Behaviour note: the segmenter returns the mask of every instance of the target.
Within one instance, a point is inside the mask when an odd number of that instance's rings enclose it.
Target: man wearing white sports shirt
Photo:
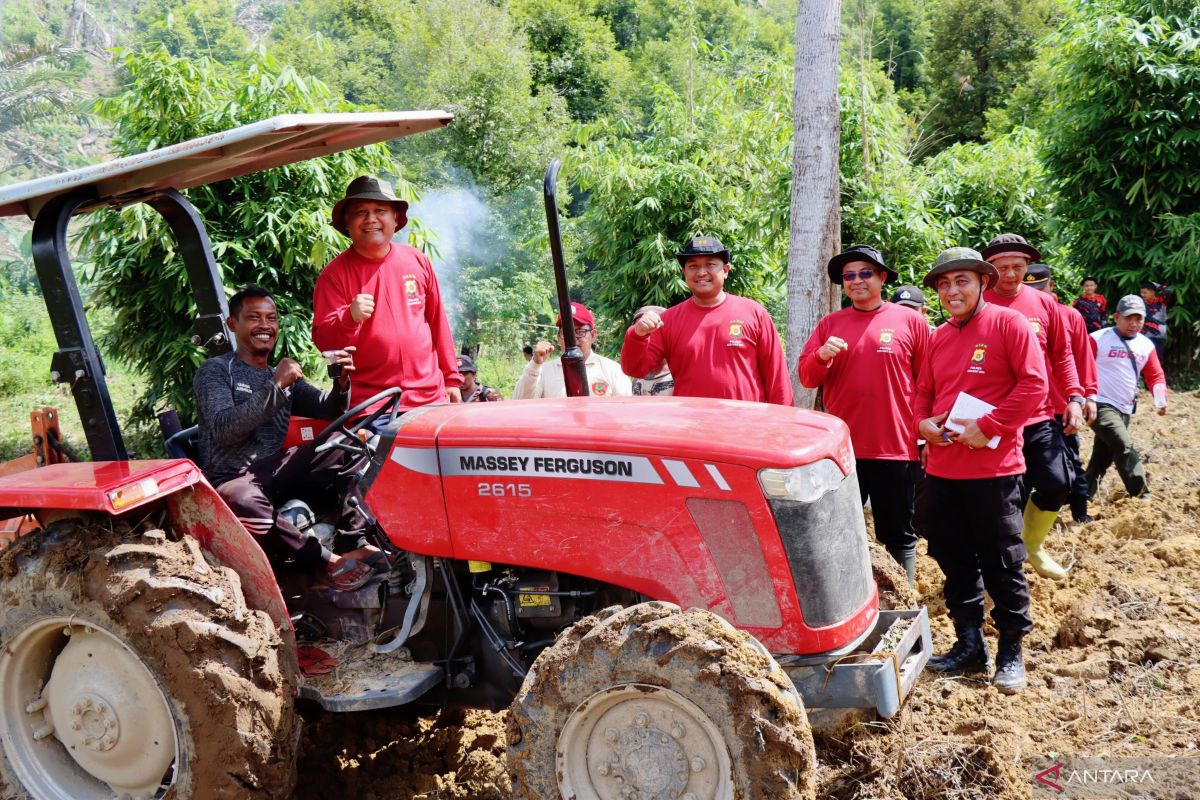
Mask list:
[[[1167,410],[1167,386],[1154,344],[1140,332],[1144,323],[1146,310],[1143,300],[1135,295],[1127,295],[1118,302],[1114,316],[1114,325],[1091,334],[1097,346],[1096,358],[1099,383],[1096,421],[1092,424],[1095,435],[1093,451],[1086,470],[1090,497],[1094,497],[1101,477],[1110,465],[1114,463],[1130,497],[1144,497],[1148,495],[1146,476],[1128,430],[1130,418],[1136,409],[1139,376],[1150,390],[1158,415],[1165,415]]]

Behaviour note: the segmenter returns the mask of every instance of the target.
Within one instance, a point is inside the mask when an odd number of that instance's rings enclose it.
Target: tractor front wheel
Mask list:
[[[802,702],[784,673],[760,644],[716,615],[695,608],[685,613],[670,603],[651,602],[582,619],[539,656],[512,705],[509,726],[509,764],[516,798],[572,797],[581,800],[707,800],[772,797],[787,800],[814,797],[815,750]]]
[[[222,798],[268,799],[291,797],[299,729],[294,710],[295,669],[276,628],[266,614],[246,609],[237,575],[207,561],[194,539],[174,541],[160,530],[134,531],[122,522],[94,518],[85,524],[61,523],[21,540],[0,556],[0,797],[27,800],[136,800]]]

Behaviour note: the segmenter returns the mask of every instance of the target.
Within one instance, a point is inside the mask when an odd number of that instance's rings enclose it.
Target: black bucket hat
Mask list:
[[[994,237],[981,252],[982,258],[990,262],[996,257],[1008,253],[1014,253],[1026,256],[1031,261],[1040,261],[1042,257],[1041,252],[1031,245],[1021,236],[1017,234],[1005,233]]]
[[[331,214],[332,225],[340,234],[349,235],[344,222],[344,210],[347,203],[353,200],[371,200],[391,203],[395,209],[398,220],[397,231],[406,225],[408,203],[395,197],[391,184],[374,176],[365,175],[356,178],[348,185],[345,196],[334,204]]]
[[[1041,263],[1034,263],[1029,265],[1022,279],[1022,284],[1037,289],[1041,289],[1046,286],[1051,277],[1051,269],[1047,264]]]
[[[863,244],[856,244],[831,258],[827,265],[827,270],[831,281],[839,284],[842,280],[842,270],[846,264],[858,261],[863,261],[873,264],[884,273],[884,282],[888,282],[895,278],[895,274],[886,265],[880,252],[872,246]]]
[[[970,248],[962,247],[954,247],[946,250],[938,255],[933,268],[926,275],[923,280],[923,286],[930,288],[935,288],[936,278],[948,272],[959,271],[972,271],[982,276],[990,276],[989,286],[993,286],[998,278],[998,272],[994,266],[982,259],[980,253]]]
[[[699,255],[713,255],[718,257],[728,264],[730,260],[730,251],[715,237],[701,236],[690,239],[682,250],[674,254],[681,267],[686,262],[687,258]]]

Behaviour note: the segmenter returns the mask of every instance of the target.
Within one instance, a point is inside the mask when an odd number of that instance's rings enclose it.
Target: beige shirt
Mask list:
[[[540,365],[531,360],[527,364],[514,389],[513,399],[529,399],[566,397],[565,381],[560,360],[555,359]],[[594,396],[632,396],[632,383],[630,378],[624,374],[617,362],[593,352],[585,362],[590,394]]]

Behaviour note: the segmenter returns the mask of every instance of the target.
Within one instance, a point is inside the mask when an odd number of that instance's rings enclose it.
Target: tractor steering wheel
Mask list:
[[[372,455],[370,448],[358,435],[359,431],[369,427],[386,414],[391,416],[389,423],[395,420],[400,401],[401,389],[396,386],[382,391],[351,408],[334,420],[317,435],[312,443],[317,454],[332,449],[339,449],[356,455],[363,454],[369,459]],[[387,400],[378,408],[347,426],[348,422],[374,404]],[[341,433],[346,440],[333,440],[333,435]]]

